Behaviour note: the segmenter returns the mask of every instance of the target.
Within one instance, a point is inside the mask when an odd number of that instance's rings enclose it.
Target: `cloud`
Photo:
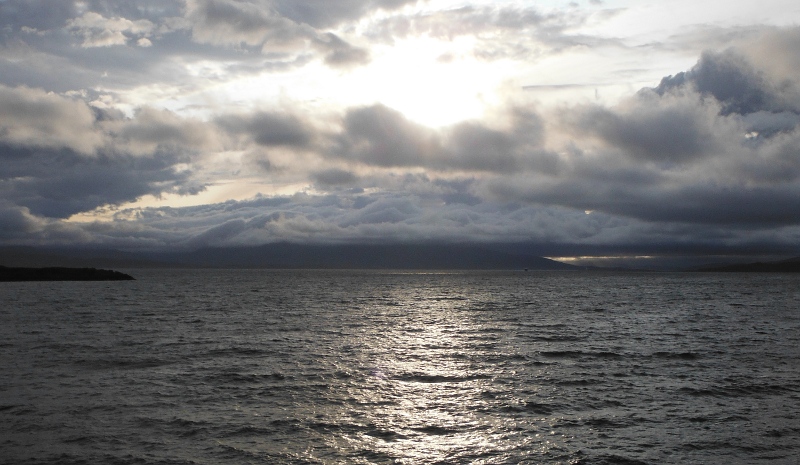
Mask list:
[[[742,55],[732,51],[719,54],[705,52],[697,65],[690,71],[677,74],[663,79],[655,91],[661,95],[673,89],[689,86],[704,95],[712,96],[723,105],[723,113],[749,113],[765,109],[773,104],[770,92],[766,89],[767,85],[766,79],[752,67]]]
[[[637,98],[633,98],[614,110],[598,106],[588,106],[569,112],[568,117],[574,119],[574,130],[581,131],[596,135],[609,146],[620,149],[633,158],[643,160],[668,164],[681,163],[712,154],[720,148],[715,139],[723,121],[717,117],[720,109],[717,101],[704,101],[694,93],[678,94],[652,95],[644,92]]]
[[[467,122],[456,125],[450,132],[448,141],[454,157],[457,161],[454,165],[470,170],[509,172],[519,168],[514,152],[519,141],[511,135],[505,132],[489,128],[477,122]]]
[[[665,223],[660,224],[598,212],[589,214],[569,208],[482,201],[473,205],[458,202],[442,203],[444,193],[436,181],[418,178],[405,180],[427,188],[414,195],[407,190],[360,193],[354,192],[320,196],[300,194],[276,197],[258,197],[251,200],[181,208],[153,208],[118,213],[121,217],[134,218],[107,223],[72,224],[62,235],[93,237],[109,246],[151,249],[190,249],[206,246],[254,245],[279,242],[343,244],[444,241],[450,242],[523,243],[542,254],[557,255],[566,253],[670,253],[678,249],[686,253],[779,253],[800,238],[800,227],[780,227],[755,231],[711,224]],[[16,235],[18,243],[35,244],[56,228],[56,223],[34,218],[33,230],[27,235]]]
[[[388,11],[395,10],[403,6],[416,4],[419,0],[344,0],[332,2],[321,2],[313,0],[277,0],[270,3],[280,14],[297,22],[308,24],[316,28],[330,28],[347,21],[354,21],[380,10]]]
[[[4,154],[4,161],[7,165],[0,176],[0,190],[4,199],[29,209],[32,214],[52,218],[66,218],[76,213],[90,211],[97,207],[112,205],[134,200],[146,194],[158,195],[165,192],[175,191],[189,179],[189,172],[176,170],[175,165],[183,160],[171,154],[161,154],[148,158],[117,154],[111,155],[99,154],[92,158],[80,157],[69,151],[39,150],[15,150],[7,146],[0,148]]]
[[[354,46],[335,34],[321,30],[316,27],[336,25],[337,19],[356,19],[358,15],[380,7],[403,2],[365,2],[361,1],[331,2],[331,6],[317,4],[311,5],[304,2],[255,2],[224,0],[189,0],[187,4],[187,17],[192,24],[193,38],[199,42],[221,45],[236,45],[259,46],[264,53],[273,52],[302,54],[314,49],[322,53],[325,63],[333,67],[345,67],[364,64],[369,61],[369,53],[365,48]]]
[[[241,115],[225,115],[217,118],[217,124],[228,132],[235,134],[245,134],[254,142],[259,145],[269,147],[275,147],[280,146],[302,148],[310,145],[314,136],[313,131],[300,117],[289,114],[259,111],[251,114]]]
[[[321,2],[313,0],[187,0],[187,17],[192,21],[194,35],[200,40],[218,43],[232,43],[239,42],[251,45],[258,45],[269,40],[282,40],[310,35],[312,31],[320,31],[337,26],[343,22],[356,21],[379,10],[393,10],[406,5],[417,3],[417,0],[344,0],[332,2]]]
[[[800,28],[750,27],[741,41],[728,29],[706,29],[661,45],[690,50],[704,37],[715,38],[694,65],[611,104],[598,99],[547,107],[516,91],[527,79],[528,63],[574,50],[639,53],[614,38],[590,35],[594,21],[611,10],[571,8],[550,11],[497,4],[441,10],[433,2],[348,0],[337,2],[262,0],[138,1],[134,2],[5,0],[0,15],[0,236],[15,243],[78,242],[137,248],[251,244],[281,241],[342,243],[440,240],[532,243],[548,250],[648,250],[733,248],[784,249],[800,239],[800,79]],[[433,38],[456,65],[469,56],[500,74],[516,63],[501,92],[480,94],[494,106],[476,117],[439,128],[427,127],[376,99],[333,95],[317,83],[322,79],[356,79],[358,72],[340,72],[387,58],[394,42],[417,37]],[[184,200],[254,197],[189,207],[129,208],[128,204],[146,196],[193,195],[208,187],[207,196]],[[63,219],[102,208],[113,221],[78,223]],[[574,68],[577,78],[591,72],[589,64]]]
[[[13,146],[55,149],[65,148],[84,154],[91,154],[103,141],[103,136],[97,132],[94,126],[95,120],[92,110],[83,102],[67,99],[41,90],[23,87],[11,88],[0,85],[0,141]]]
[[[797,144],[799,135],[797,114],[761,112],[744,115],[724,111],[723,102],[689,89],[661,94],[645,91],[615,107],[580,106],[563,110],[572,151],[562,151],[560,168],[554,177],[540,171],[536,176],[519,174],[490,180],[486,183],[488,193],[506,201],[521,201],[544,205],[555,205],[625,217],[657,224],[717,225],[733,228],[753,228],[798,225],[800,217],[796,214],[800,189],[800,152]]]
[[[213,125],[198,120],[180,117],[174,113],[167,110],[160,110],[148,107],[144,107],[138,110],[134,118],[122,118],[102,123],[102,127],[112,136],[115,147],[133,154],[152,154],[164,150],[176,152],[188,151],[206,151],[219,150],[224,146],[220,136]]]
[[[151,209],[144,211],[136,222],[152,235],[158,233],[165,244],[190,246],[255,244],[285,241],[340,243],[445,240],[456,242],[493,241],[499,233],[507,240],[543,240],[556,234],[565,218],[564,214],[584,221],[586,215],[555,210],[550,212],[525,206],[511,207],[488,203],[473,206],[456,202],[442,206],[441,196],[432,193],[415,195],[397,191],[368,194],[358,193],[318,196],[298,195],[275,198],[257,198],[253,200],[179,209]],[[424,184],[432,182],[416,179]]]
[[[619,40],[573,32],[597,15],[606,16],[612,13],[608,11],[594,12],[586,10],[562,10],[542,13],[539,9],[510,6],[468,6],[453,9],[423,12],[410,15],[395,15],[374,21],[365,32],[368,37],[390,43],[400,39],[423,36],[452,41],[460,37],[470,37],[476,41],[472,53],[477,57],[487,60],[515,58],[530,58],[578,47],[609,45],[620,46]]]
[[[427,160],[438,158],[442,150],[441,143],[435,132],[423,126],[409,121],[400,113],[382,105],[377,105],[349,110],[343,118],[343,132],[337,137],[335,151],[339,156],[372,165],[383,166],[425,166]]]
[[[800,91],[797,78],[790,70],[800,69],[800,61],[791,47],[800,44],[800,34],[796,28],[788,29],[769,29],[752,31],[748,40],[735,47],[728,48],[722,51],[704,51],[697,63],[691,70],[666,77],[661,82],[654,90],[660,94],[679,88],[690,88],[706,96],[713,96],[722,106],[722,114],[746,114],[761,111],[780,112],[789,111],[796,112],[800,111]],[[765,60],[764,54],[769,54],[769,60]]]
[[[333,168],[317,172],[311,174],[312,179],[318,186],[325,187],[329,187],[347,185],[353,185],[359,178],[352,172],[340,169]]]
[[[87,12],[78,18],[70,19],[67,23],[67,27],[83,38],[82,47],[102,47],[127,44],[131,38],[139,38],[139,40],[147,40],[146,36],[152,33],[155,26],[152,22],[143,19],[134,21],[119,17],[106,18],[96,12]]]
[[[391,167],[420,167],[443,171],[466,171],[511,172],[524,166],[543,166],[541,162],[549,156],[542,149],[542,123],[537,114],[515,108],[506,111],[511,121],[510,127],[494,128],[478,121],[470,121],[459,123],[439,131],[414,123],[395,110],[382,105],[349,109],[343,119],[343,131],[334,137],[334,145],[330,152],[342,158],[372,166]]]
[[[73,17],[78,12],[74,1],[66,0],[3,0],[3,7],[0,11],[0,23],[5,29],[20,30],[25,27],[29,30],[46,31],[62,27],[67,20]]]
[[[353,46],[332,33],[327,33],[320,35],[314,39],[314,45],[324,53],[324,62],[328,65],[335,68],[344,68],[356,65],[363,65],[368,63],[371,55],[367,49]]]
[[[146,194],[158,195],[167,192],[196,192],[201,189],[191,177],[190,163],[197,154],[214,146],[213,126],[196,121],[179,118],[170,112],[143,108],[134,119],[121,117],[106,119],[109,115],[94,111],[84,103],[36,89],[0,87],[0,191],[3,199],[25,209],[34,215],[52,218],[66,218],[73,214],[92,210],[97,207],[132,201]]]
[[[225,0],[187,0],[187,18],[191,21],[193,37],[198,41],[215,44],[245,44],[250,46],[261,45],[267,42],[274,42],[278,44],[289,44],[313,35],[313,29],[299,24],[278,14],[270,5],[256,2]]]
[[[0,202],[0,238],[4,240],[24,238],[27,235],[34,234],[43,228],[44,221],[32,215],[27,208],[17,206],[7,202]]]

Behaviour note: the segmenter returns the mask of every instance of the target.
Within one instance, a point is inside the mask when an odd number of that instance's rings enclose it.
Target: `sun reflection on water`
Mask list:
[[[492,296],[460,293],[441,288],[421,286],[413,289],[397,289],[384,297],[384,303],[367,310],[365,317],[391,320],[392,324],[381,326],[367,325],[368,331],[352,343],[360,348],[366,374],[363,385],[352,385],[349,394],[355,407],[345,414],[367,426],[360,433],[347,438],[349,450],[366,451],[365,462],[418,463],[495,463],[513,449],[517,458],[522,450],[541,455],[551,446],[550,438],[530,436],[530,424],[520,429],[509,416],[496,415],[491,404],[496,401],[492,384],[504,376],[513,376],[508,367],[486,363],[494,357],[499,358],[510,348],[503,346],[503,333],[497,328],[486,327],[476,316],[475,297],[480,305]],[[541,418],[543,435],[550,429]]]

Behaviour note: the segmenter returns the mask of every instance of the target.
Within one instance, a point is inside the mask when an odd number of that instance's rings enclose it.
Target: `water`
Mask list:
[[[138,281],[106,283],[0,283],[0,462],[11,464],[311,464],[366,463],[584,464],[797,463],[800,450],[800,276],[740,274],[610,274],[558,272],[491,272],[413,273],[334,271],[217,271],[132,270]]]

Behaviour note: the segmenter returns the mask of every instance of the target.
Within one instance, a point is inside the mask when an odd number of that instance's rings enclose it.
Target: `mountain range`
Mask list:
[[[287,243],[277,243],[251,247],[205,248],[179,252],[129,252],[110,250],[63,248],[42,249],[29,247],[0,247],[0,264],[7,266],[26,267],[53,267],[151,268],[160,267],[255,268],[296,269],[326,268],[331,269],[442,269],[575,270],[581,268],[538,256],[520,247],[473,244],[404,244],[386,245],[372,244],[306,245]]]

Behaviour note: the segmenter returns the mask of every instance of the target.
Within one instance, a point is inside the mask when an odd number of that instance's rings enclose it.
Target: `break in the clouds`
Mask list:
[[[336,2],[264,0],[108,1],[0,0],[0,240],[3,244],[108,246],[126,249],[161,249],[289,242],[323,243],[456,241],[536,244],[543,255],[713,253],[796,255],[800,233],[800,78],[800,12],[794,4],[777,0],[761,2],[757,17],[746,4],[697,11],[686,2],[675,2],[672,20],[662,16],[656,3],[623,1],[587,2],[356,0]]]

